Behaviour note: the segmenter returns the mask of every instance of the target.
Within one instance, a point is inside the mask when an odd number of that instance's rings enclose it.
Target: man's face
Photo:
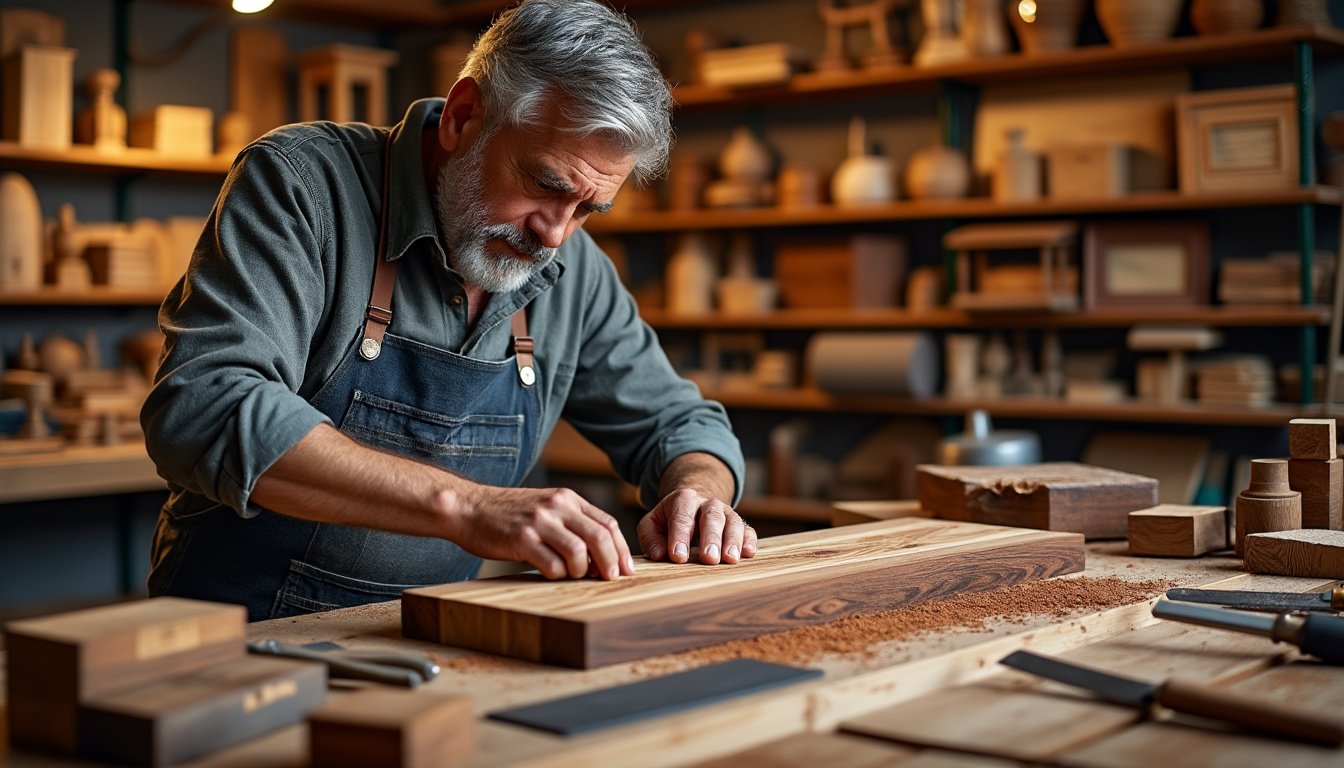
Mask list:
[[[434,202],[450,266],[469,284],[495,294],[517,289],[554,256],[556,250],[591,214],[609,210],[612,199],[633,168],[635,159],[598,136],[579,137],[554,127],[561,118],[554,108],[537,126],[503,127],[493,136],[478,137],[447,160],[440,171]]]

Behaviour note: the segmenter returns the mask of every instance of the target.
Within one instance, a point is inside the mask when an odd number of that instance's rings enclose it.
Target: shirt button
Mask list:
[[[464,298],[460,295],[456,295],[451,298],[451,304],[455,306],[459,306],[463,304]]]

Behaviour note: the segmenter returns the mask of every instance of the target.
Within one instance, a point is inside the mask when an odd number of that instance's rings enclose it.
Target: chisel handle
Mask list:
[[[1157,703],[1172,710],[1230,723],[1249,730],[1295,740],[1330,746],[1344,745],[1344,719],[1327,717],[1272,704],[1244,695],[1231,693],[1177,680],[1168,680],[1157,694]]]
[[[1331,665],[1344,665],[1344,618],[1317,614],[1310,614],[1305,617],[1298,639],[1298,645],[1304,653],[1314,656]]]

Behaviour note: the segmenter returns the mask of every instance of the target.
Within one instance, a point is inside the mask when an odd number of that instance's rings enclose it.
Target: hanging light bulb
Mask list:
[[[272,4],[273,0],[232,0],[232,7],[234,11],[247,14],[254,13],[264,10]]]
[[[1017,10],[1023,21],[1027,23],[1033,23],[1036,21],[1037,7],[1035,0],[1022,0],[1018,4]],[[235,0],[235,8],[237,4],[241,0]]]

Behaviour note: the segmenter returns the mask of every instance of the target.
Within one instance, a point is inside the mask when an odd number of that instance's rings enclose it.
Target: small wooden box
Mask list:
[[[7,655],[6,695],[10,740],[17,745],[74,754],[77,748],[77,705],[91,699],[242,657],[245,651],[246,612],[244,607],[175,598],[153,599],[7,623],[4,632]]]
[[[69,149],[72,141],[73,87],[72,83],[73,63],[77,53],[74,49],[42,45],[24,45],[3,60],[3,130],[0,137],[26,147],[59,150]]]
[[[1172,504],[1161,504],[1148,509],[1131,512],[1128,518],[1129,554],[1142,556],[1196,557],[1211,552],[1227,548],[1230,544],[1228,536],[1228,516],[1226,506],[1195,506]]]
[[[1122,197],[1138,191],[1160,189],[1167,186],[1161,174],[1161,164],[1155,156],[1134,146],[1114,144],[1058,146],[1048,152],[1048,194],[1051,199],[1077,199]]]
[[[161,105],[148,112],[139,114],[133,117],[130,124],[129,141],[130,146],[148,148],[162,154],[195,157],[209,157],[213,154],[212,133],[213,116],[210,108],[175,105]]]
[[[326,695],[326,668],[321,663],[264,657],[246,657],[190,674],[168,679],[92,700],[79,708],[80,754],[88,758],[155,766],[175,764],[234,745],[285,726],[301,722],[312,709],[321,705]]]
[[[897,306],[900,285],[905,273],[907,258],[905,241],[898,237],[875,235],[856,235],[847,238],[780,243],[775,252],[775,274],[782,304],[787,307],[830,308],[881,308]]]
[[[369,689],[335,699],[309,716],[310,757],[312,768],[439,768],[462,763],[472,754],[475,740],[475,716],[471,698],[388,689]]]

